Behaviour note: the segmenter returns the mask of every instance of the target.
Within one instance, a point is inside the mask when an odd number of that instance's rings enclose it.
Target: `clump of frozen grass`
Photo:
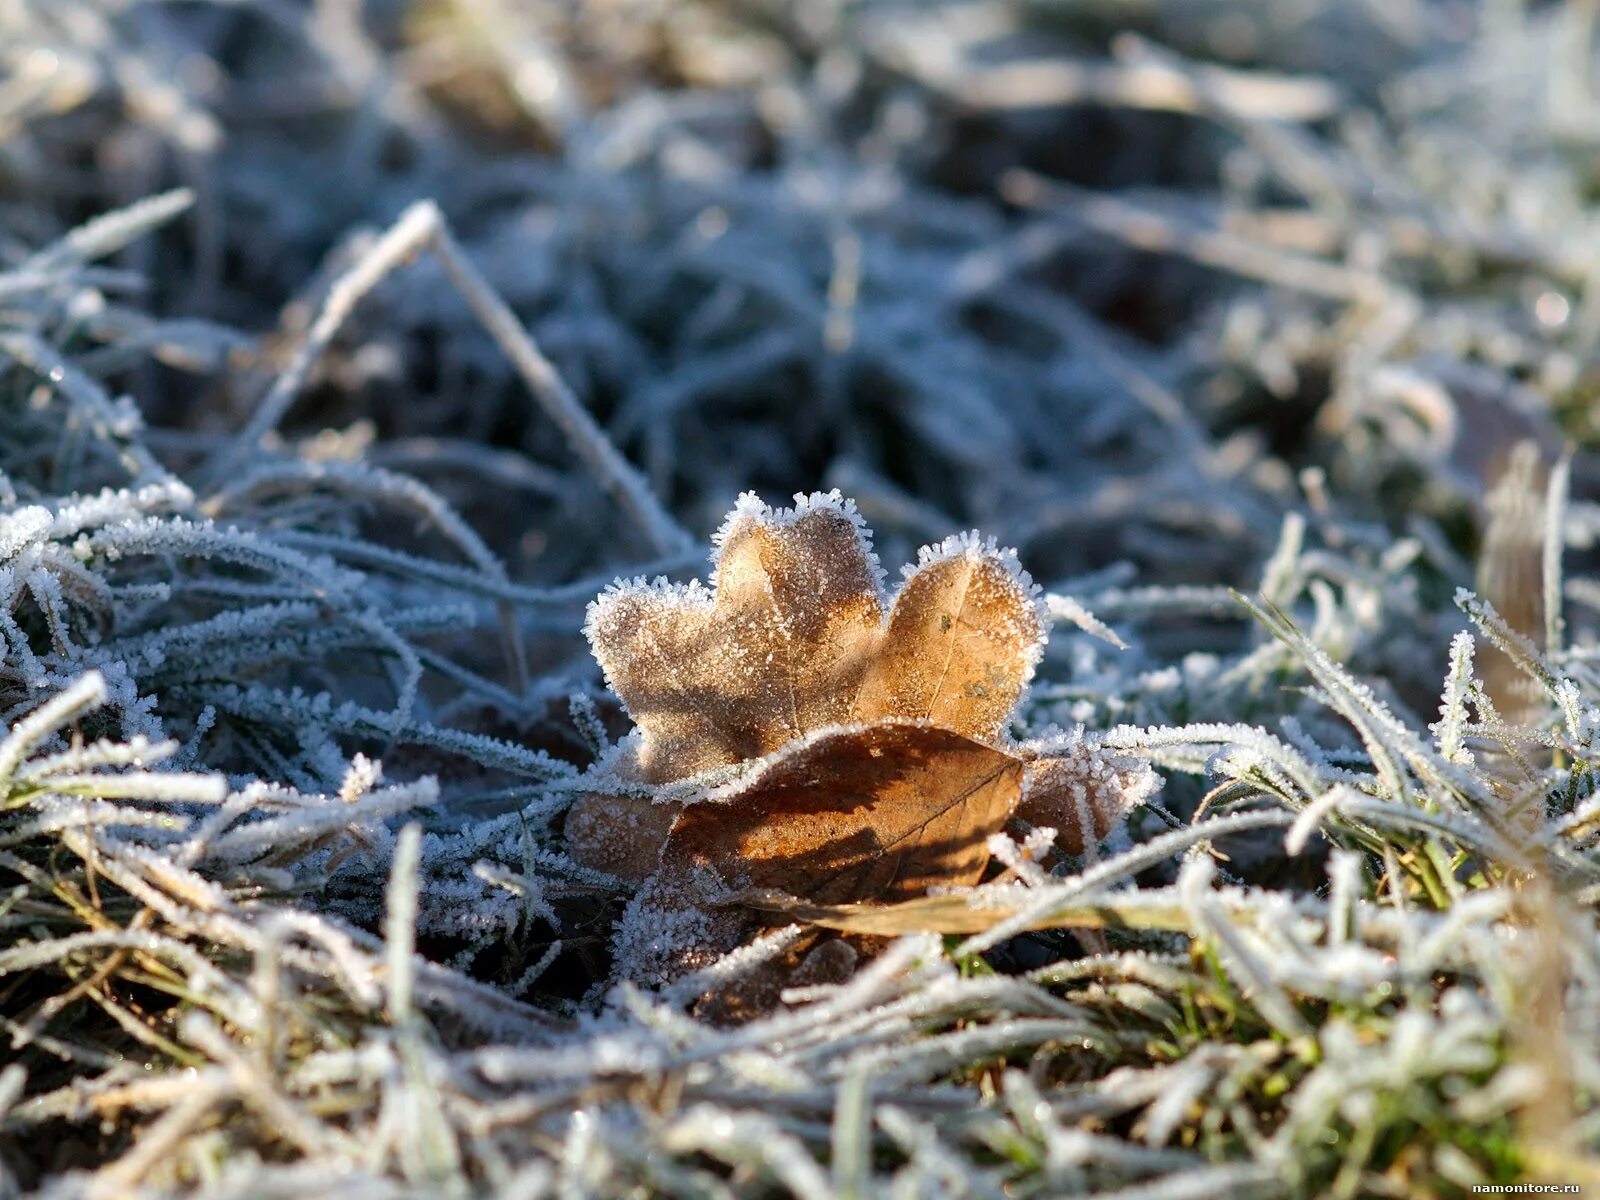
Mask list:
[[[1210,61],[1209,5],[1148,5],[1146,39],[1107,39],[1116,5],[1035,21],[1026,5],[822,6],[791,25],[745,4],[594,7],[563,32],[531,4],[484,29],[477,0],[414,6],[417,25],[362,25],[353,5],[62,3],[0,10],[0,955],[0,1195],[726,1195],[1401,1194],[1571,1173],[1597,1147],[1600,843],[1592,740],[1600,715],[1588,578],[1562,576],[1561,549],[1593,540],[1586,460],[1572,463],[1573,504],[1545,504],[1540,625],[1520,627],[1469,584],[1470,534],[1497,447],[1592,437],[1584,400],[1595,326],[1587,295],[1583,103],[1587,72],[1547,48],[1580,43],[1565,9],[1509,18],[1435,62],[1431,9],[1350,36],[1356,6],[1325,4],[1293,31],[1245,5],[1257,68]],[[600,951],[624,897],[564,856],[559,817],[613,715],[578,635],[583,607],[612,576],[695,570],[677,523],[702,531],[748,486],[770,496],[837,484],[857,498],[891,558],[971,524],[1021,549],[1053,619],[1099,637],[1060,637],[1038,671],[1021,733],[1082,725],[1093,744],[1151,760],[1170,781],[1127,840],[1048,866],[1017,847],[1008,876],[973,896],[931,899],[960,935],[903,937],[846,985],[797,992],[788,1011],[733,1031],[689,1020],[682,995],[610,980]],[[1098,176],[1147,184],[1136,196],[1072,191],[1048,177],[1063,148],[1103,157]],[[1509,716],[1481,666],[1495,646],[1537,701]],[[723,980],[782,950],[781,932],[706,969]],[[970,158],[979,143],[1035,170],[996,180]],[[552,147],[544,158],[485,154],[477,135]],[[1176,118],[1191,158],[1155,149]],[[1079,117],[1090,100],[1118,137]]]

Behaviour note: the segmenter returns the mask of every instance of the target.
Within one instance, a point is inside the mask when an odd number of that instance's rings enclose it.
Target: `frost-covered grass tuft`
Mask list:
[[[1593,6],[1407,3],[1145,0],[500,3],[489,0],[0,0],[0,1197],[873,1196],[1416,1196],[1509,1182],[1599,1183],[1600,642],[1596,641],[1596,143]],[[781,1012],[733,1029],[692,1018],[691,1001],[786,953],[796,931],[780,928],[660,990],[614,975],[609,950],[630,889],[569,856],[562,819],[628,725],[583,641],[585,609],[617,577],[675,589],[704,569],[696,547],[741,494],[843,512],[890,562],[974,527],[1016,552],[1055,631],[1011,734],[1082,754],[1083,792],[1112,772],[1139,806],[1127,828],[1069,860],[1037,829],[995,835],[995,877],[975,892],[910,902],[900,935],[846,983],[795,988]]]

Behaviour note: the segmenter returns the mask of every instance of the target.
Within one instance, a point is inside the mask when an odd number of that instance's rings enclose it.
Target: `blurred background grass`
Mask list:
[[[270,372],[362,235],[431,196],[578,392],[691,527],[707,530],[742,487],[773,495],[838,482],[901,542],[976,523],[1014,545],[1046,580],[1132,563],[1143,582],[1244,582],[1266,556],[1310,469],[1352,514],[1393,526],[1428,518],[1464,553],[1488,462],[1508,434],[1589,437],[1596,311],[1589,292],[1596,129],[1588,6],[1435,2],[698,3],[428,0],[424,2],[96,3],[11,0],[0,13],[6,85],[0,96],[0,224],[13,256],[94,214],[173,185],[194,187],[198,203],[178,228],[128,253],[158,314],[201,316],[262,338],[246,369]],[[601,539],[548,536],[595,499],[486,339],[426,264],[365,305],[285,426],[287,436],[381,437],[384,455],[430,475],[525,576],[556,579],[602,560]],[[176,450],[241,423],[251,384],[213,359],[122,378]],[[460,468],[459,442],[496,447],[516,506]]]

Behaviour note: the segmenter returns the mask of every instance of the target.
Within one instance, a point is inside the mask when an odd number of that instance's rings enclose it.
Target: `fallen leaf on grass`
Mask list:
[[[711,791],[703,801],[684,806],[659,853],[659,867],[645,882],[623,915],[615,946],[630,978],[660,984],[707,966],[769,922],[721,902],[736,889],[771,888],[825,902],[916,897],[934,885],[961,886],[978,882],[988,861],[987,839],[1001,829],[1019,801],[1024,763],[1008,753],[923,722],[888,720],[869,725],[834,727],[795,741],[753,765],[737,781]],[[708,1010],[723,1019],[760,1010],[753,997],[777,995],[807,952],[821,949],[814,936],[793,953],[712,994]]]
[[[1033,585],[1012,554],[969,534],[923,549],[887,612],[870,536],[851,502],[836,492],[797,497],[794,509],[773,510],[746,493],[715,538],[712,585],[619,580],[591,604],[585,629],[608,682],[637,726],[602,772],[621,782],[664,783],[769,755],[796,740],[828,727],[891,718],[921,719],[977,740],[997,741],[1037,662],[1046,636]],[[652,874],[680,806],[599,791],[575,802],[566,827],[573,854],[586,865],[638,881]]]
[[[891,601],[883,592],[870,538],[852,503],[835,493],[798,496],[793,509],[772,510],[747,493],[716,536],[711,584],[620,581],[591,603],[586,629],[597,659],[636,728],[593,772],[596,790],[576,801],[565,824],[569,848],[579,862],[643,884],[624,914],[616,941],[619,969],[641,982],[663,981],[707,965],[742,942],[760,921],[718,905],[734,889],[773,888],[819,903],[898,900],[979,882],[989,861],[988,840],[1014,814],[1057,830],[1060,849],[1077,854],[1103,837],[1154,788],[1154,773],[1071,738],[1050,750],[1011,744],[1006,729],[1045,646],[1046,622],[1034,586],[1012,552],[970,533],[922,550]],[[636,793],[675,784],[670,801]],[[712,781],[744,767],[733,782]]]

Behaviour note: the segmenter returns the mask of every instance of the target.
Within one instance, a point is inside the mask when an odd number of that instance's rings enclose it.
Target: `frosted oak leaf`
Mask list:
[[[575,803],[565,828],[573,855],[587,865],[648,884],[643,902],[704,891],[704,880],[779,889],[822,902],[906,898],[932,886],[976,883],[987,864],[986,840],[1016,812],[1052,815],[1063,847],[1076,853],[1122,816],[1121,797],[1085,794],[1082,775],[1007,739],[1006,729],[1043,650],[1048,626],[1034,586],[1012,552],[970,533],[921,550],[891,601],[856,506],[835,492],[797,496],[794,508],[773,510],[746,493],[715,537],[710,585],[620,580],[591,604],[585,629],[598,662],[637,728],[593,772],[596,790]],[[695,803],[664,802],[658,793],[684,781]],[[1072,802],[1054,793],[1069,784]],[[1095,827],[1085,840],[1082,817]]]

